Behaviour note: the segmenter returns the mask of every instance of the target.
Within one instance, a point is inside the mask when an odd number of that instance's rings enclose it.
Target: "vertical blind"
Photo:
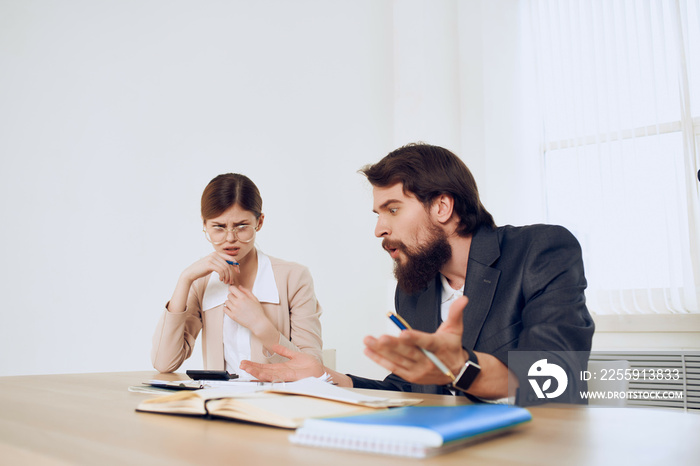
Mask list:
[[[521,9],[529,62],[537,70],[530,91],[537,94],[540,105],[531,127],[541,135],[541,157],[545,183],[545,200],[548,221],[568,227],[581,241],[589,286],[587,296],[591,311],[598,314],[686,313],[699,311],[700,271],[700,198],[698,184],[700,125],[700,0],[526,0]]]

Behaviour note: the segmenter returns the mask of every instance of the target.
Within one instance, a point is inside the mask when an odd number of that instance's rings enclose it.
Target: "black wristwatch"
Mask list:
[[[468,354],[468,359],[455,379],[456,380],[449,385],[450,388],[466,392],[470,387],[480,372],[481,368],[478,363],[478,359],[473,351],[465,348]]]

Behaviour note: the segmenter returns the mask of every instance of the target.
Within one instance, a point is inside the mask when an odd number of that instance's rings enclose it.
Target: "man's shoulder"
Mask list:
[[[522,226],[505,225],[493,229],[483,228],[477,232],[472,241],[472,250],[470,254],[470,259],[487,265],[492,265],[507,258],[508,261],[519,261],[530,255],[538,255],[545,252],[564,251],[568,254],[576,251],[580,252],[581,247],[575,236],[563,226],[550,224],[533,224]]]
[[[566,228],[560,225],[548,224],[531,224],[533,225],[517,226],[507,225],[498,227],[493,231],[498,235],[500,246],[513,245],[519,246],[530,245],[543,245],[543,246],[562,243],[565,244],[578,245],[578,241],[574,235]]]
[[[495,228],[500,237],[508,237],[517,238],[515,237],[529,238],[545,236],[573,236],[571,232],[566,228],[560,225],[539,223],[541,224],[535,224],[519,226],[507,225]]]
[[[510,225],[498,228],[498,233],[500,253],[499,260],[500,264],[538,264],[545,263],[552,267],[561,264],[567,267],[571,266],[572,261],[580,261],[582,256],[582,249],[578,240],[567,228],[558,225],[544,224],[531,225],[514,227]]]

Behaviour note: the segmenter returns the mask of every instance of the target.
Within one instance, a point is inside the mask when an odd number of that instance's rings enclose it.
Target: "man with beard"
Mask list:
[[[385,380],[377,381],[326,370],[340,386],[447,394],[467,394],[483,400],[498,400],[514,395],[518,385],[527,384],[529,366],[509,364],[509,352],[533,352],[536,360],[547,359],[565,368],[573,376],[586,368],[594,327],[585,304],[584,290],[586,286],[580,247],[573,235],[562,227],[551,225],[510,226],[496,227],[492,217],[480,202],[476,182],[466,166],[456,155],[443,148],[424,144],[412,144],[393,151],[376,164],[361,169],[373,187],[374,211],[378,216],[375,234],[395,262],[394,272],[398,282],[395,298],[396,311],[413,327],[397,336],[365,337],[366,355],[392,372]],[[244,361],[241,367],[259,378],[292,380],[311,375],[320,376],[324,370],[320,365],[281,348],[279,353],[291,359],[286,364],[258,366]],[[454,376],[447,375],[426,356],[423,349],[432,352]],[[556,400],[574,402],[578,383],[570,383],[567,397]]]

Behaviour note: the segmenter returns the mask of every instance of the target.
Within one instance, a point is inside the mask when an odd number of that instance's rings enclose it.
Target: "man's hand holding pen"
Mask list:
[[[434,354],[452,374],[458,374],[469,356],[462,347],[463,322],[462,320],[463,310],[469,300],[465,297],[461,297],[450,305],[449,316],[433,334],[410,329],[402,331],[400,335],[396,337],[386,335],[376,338],[369,336],[364,339],[366,347],[364,353],[374,361],[403,379],[413,383],[445,385],[450,383],[454,380],[436,365],[422,350],[426,350]]]

